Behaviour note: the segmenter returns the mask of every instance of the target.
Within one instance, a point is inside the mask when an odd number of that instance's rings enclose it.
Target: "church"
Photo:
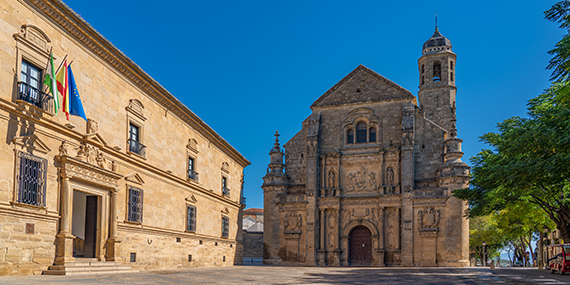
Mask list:
[[[462,161],[461,140],[457,137],[456,118],[455,54],[450,40],[442,36],[437,27],[434,33],[423,45],[422,54],[418,61],[419,92],[417,97],[402,87],[364,66],[359,66],[321,96],[311,106],[312,114],[303,121],[301,130],[281,147],[277,132],[274,146],[270,152],[270,162],[262,186],[264,193],[264,263],[271,264],[338,266],[358,265],[373,266],[468,266],[469,226],[468,219],[463,216],[467,203],[452,196],[453,190],[468,187],[470,167]]]

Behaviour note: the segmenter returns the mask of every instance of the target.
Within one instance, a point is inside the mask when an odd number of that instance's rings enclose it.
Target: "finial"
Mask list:
[[[277,138],[275,138],[275,142],[278,143],[279,142],[278,137],[280,136],[277,130],[274,136]]]
[[[279,152],[281,151],[278,137],[279,137],[279,135],[278,131],[276,131],[275,136],[275,141],[274,146],[271,151],[272,152]]]
[[[437,12],[436,10],[435,17],[435,30],[438,31],[438,22],[437,24],[438,17]]]

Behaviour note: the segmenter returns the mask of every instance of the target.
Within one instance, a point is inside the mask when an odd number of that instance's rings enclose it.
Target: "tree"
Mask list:
[[[499,251],[504,245],[504,240],[501,231],[498,227],[494,215],[487,215],[485,216],[475,217],[469,220],[470,225],[469,234],[470,232],[469,241],[470,252],[471,251],[475,252],[478,258],[483,262],[484,258],[483,257],[486,252],[489,259],[499,255]],[[485,243],[486,247],[483,247],[483,243]]]

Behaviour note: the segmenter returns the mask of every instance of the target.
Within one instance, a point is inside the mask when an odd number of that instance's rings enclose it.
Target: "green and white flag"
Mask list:
[[[57,91],[57,85],[55,75],[55,70],[53,56],[53,52],[51,52],[50,57],[50,68],[48,72],[45,77],[44,84],[49,87],[49,91],[52,95],[54,99],[54,105],[55,113],[56,115],[59,109],[59,97]]]

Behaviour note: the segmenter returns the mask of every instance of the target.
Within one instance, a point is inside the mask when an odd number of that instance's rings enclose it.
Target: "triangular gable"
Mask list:
[[[197,200],[193,194],[190,194],[189,196],[184,199],[188,202],[195,203],[197,202]]]
[[[40,139],[34,134],[29,135],[16,137],[15,137],[11,140],[15,144],[31,150],[35,150],[46,154],[50,151],[50,148]]]
[[[145,184],[144,183],[144,181],[142,178],[138,173],[134,172],[125,176],[125,179],[126,181],[141,185]]]
[[[225,208],[221,211],[223,214],[229,214],[229,211],[227,207],[223,207]]]
[[[368,68],[362,65],[360,65],[321,96],[311,105],[311,108],[322,106],[346,104],[346,103],[367,102],[378,101],[397,98],[414,100],[415,96],[409,91]]]
[[[84,140],[89,141],[97,145],[102,146],[107,146],[107,144],[103,139],[98,133],[94,133],[92,134],[88,134],[84,136]]]

